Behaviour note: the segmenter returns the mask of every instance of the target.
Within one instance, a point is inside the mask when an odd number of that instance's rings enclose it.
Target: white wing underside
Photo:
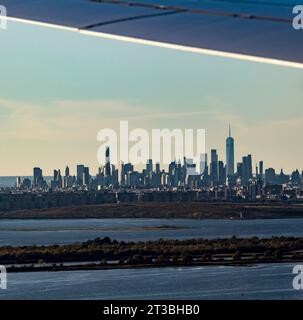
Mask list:
[[[292,26],[294,4],[286,0],[140,0],[7,0],[0,0],[0,4],[6,7],[8,20],[16,21],[79,32],[83,34],[175,49],[212,55],[273,64],[299,68],[303,68],[303,30],[295,30]]]

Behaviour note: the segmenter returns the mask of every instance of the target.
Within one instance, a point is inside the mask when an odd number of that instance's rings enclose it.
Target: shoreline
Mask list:
[[[109,204],[74,206],[56,208],[23,210],[0,212],[0,219],[97,219],[130,218],[177,219],[264,219],[270,219],[303,218],[303,204],[296,203],[290,204],[278,202],[272,203],[257,203],[245,202],[241,203],[219,202],[177,202],[175,203],[131,203]]]
[[[167,240],[161,239],[154,241],[128,242],[113,240],[107,237],[103,238],[96,238],[85,242],[66,245],[0,247],[0,264],[6,266],[8,272],[62,271],[144,268],[165,267],[198,266],[248,266],[256,264],[271,263],[303,262],[303,237],[283,237],[261,238],[256,237],[246,238],[238,238],[234,236],[230,238],[209,240],[202,238],[183,240]]]
[[[196,267],[224,266],[229,267],[251,267],[255,265],[268,264],[296,263],[303,263],[303,259],[284,259],[282,260],[260,260],[238,261],[233,261],[229,262],[225,261],[203,262],[183,264],[182,263],[176,264],[141,264],[135,265],[127,264],[129,265],[109,264],[105,265],[99,264],[92,264],[92,263],[77,265],[62,266],[58,265],[54,266],[39,266],[34,267],[30,266],[26,267],[25,266],[15,267],[8,267],[7,270],[8,273],[14,273],[37,272],[53,272],[76,271],[115,270],[139,269],[160,268]]]

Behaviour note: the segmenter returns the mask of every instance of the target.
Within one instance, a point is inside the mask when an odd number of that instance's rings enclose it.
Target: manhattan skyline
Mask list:
[[[250,159],[251,172],[258,173],[256,170],[260,170],[260,162],[262,162],[262,172],[263,170],[263,165],[267,168],[273,168],[277,174],[282,170],[284,174],[290,174],[295,171],[303,172],[303,166],[292,168],[288,171],[281,167],[277,169],[272,166],[270,162],[265,164],[262,158],[256,158],[252,152],[249,152],[245,155],[240,155],[235,157],[236,151],[238,146],[237,143],[232,135],[231,125],[229,123],[228,130],[228,135],[225,141],[225,152],[217,152],[222,149],[212,145],[209,150],[205,150],[205,154],[196,155],[197,159],[201,159],[195,163],[195,169],[197,174],[203,173],[204,167],[209,165],[208,169],[212,172],[211,163],[216,162],[218,165],[221,161],[223,163],[226,177],[235,175],[238,169],[238,165],[245,162],[245,158],[249,157]],[[163,170],[169,169],[169,164],[165,164],[155,161],[151,157],[145,164],[133,165],[134,170],[142,171],[151,159],[154,165],[159,164]],[[44,175],[50,178],[53,174],[54,166],[50,168],[45,168],[38,163],[43,163],[43,155],[40,161],[36,161],[36,164],[31,168],[43,168]],[[103,166],[98,163],[96,158],[96,162],[93,166],[87,165],[92,175],[98,171]],[[108,171],[108,166],[111,161],[109,153],[109,147],[106,147],[105,157],[107,165],[104,166]],[[13,175],[0,175],[1,176],[12,176],[29,177],[33,174],[19,174]],[[62,167],[57,167],[61,170],[67,167],[70,171],[70,163],[65,163]],[[184,159],[175,159],[171,162],[180,162],[184,164]],[[192,162],[192,159],[185,154],[185,158]],[[86,164],[91,162],[88,157],[85,162]],[[74,167],[78,166],[80,162],[78,161]],[[116,164],[117,169],[120,164]],[[119,163],[123,163],[120,160]]]
[[[155,161],[151,158],[147,160],[145,164],[135,165],[131,162],[124,162],[120,160],[118,164],[111,163],[110,147],[106,145],[105,152],[105,164],[98,166],[98,170],[95,172],[97,176],[101,174],[107,177],[111,176],[113,171],[117,170],[117,174],[121,174],[121,166],[127,167],[129,171],[141,173],[148,172],[164,173],[171,172],[172,168],[184,166],[185,175],[198,175],[211,177],[215,184],[225,184],[228,178],[235,183],[236,177],[240,177],[246,186],[252,177],[264,179],[266,173],[277,175],[282,175],[284,180],[285,174],[292,175],[295,171],[303,175],[303,168],[295,168],[290,172],[285,172],[284,168],[277,172],[271,167],[270,163],[264,165],[263,159],[253,159],[252,154],[243,155],[238,162],[235,158],[235,140],[231,133],[231,127],[229,124],[228,134],[226,141],[226,159],[221,157],[216,148],[212,148],[209,153],[202,153],[197,158],[200,160],[196,162],[191,158],[186,155],[181,159],[174,159],[168,165],[164,165],[160,162]],[[81,180],[85,172],[86,179],[95,176],[90,167],[83,164],[77,164],[74,174],[67,163],[65,170],[61,168],[52,169],[54,180],[58,181],[58,176],[63,177],[61,172],[65,171],[65,177],[76,177]],[[35,176],[43,177],[43,169],[37,166],[33,168],[33,181],[35,181]]]

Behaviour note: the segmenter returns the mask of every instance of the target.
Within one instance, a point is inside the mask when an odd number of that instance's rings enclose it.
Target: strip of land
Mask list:
[[[165,231],[191,229],[197,229],[197,227],[176,226],[166,225],[161,225],[159,226],[145,226],[139,227],[141,226],[135,227],[66,227],[68,226],[60,227],[42,227],[36,228],[32,227],[24,228],[18,228],[0,227],[0,232],[36,232],[36,231],[40,232],[44,231],[44,232],[67,231],[95,231],[93,232],[100,231],[129,231],[127,232],[134,231]]]
[[[161,218],[200,219],[237,219],[241,218],[248,219],[297,218],[303,218],[303,204],[271,203],[241,203],[195,202],[183,203],[136,203],[106,204],[94,205],[74,206],[57,208],[41,209],[22,210],[7,212],[0,212],[0,219],[64,219],[87,218]]]
[[[226,239],[215,239],[163,240],[140,242],[130,242],[116,241],[106,237],[87,241],[82,243],[77,243],[66,245],[7,247],[0,247],[0,264],[7,266],[8,272],[58,271],[71,270],[89,270],[125,268],[136,268],[192,266],[219,265],[230,265],[235,266],[265,263],[303,262],[303,237],[298,238],[292,237],[274,237],[270,239],[261,239],[256,237],[241,239],[234,237]]]

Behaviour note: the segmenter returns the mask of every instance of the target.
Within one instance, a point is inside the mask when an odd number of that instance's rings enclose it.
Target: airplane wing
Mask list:
[[[80,32],[84,34],[121,40],[135,42],[181,50],[220,56],[300,68],[303,68],[303,30],[295,30],[292,25],[294,15],[293,8],[297,3],[291,3],[292,0],[25,0],[0,0],[0,5],[6,6],[7,14],[7,21],[11,20]]]

